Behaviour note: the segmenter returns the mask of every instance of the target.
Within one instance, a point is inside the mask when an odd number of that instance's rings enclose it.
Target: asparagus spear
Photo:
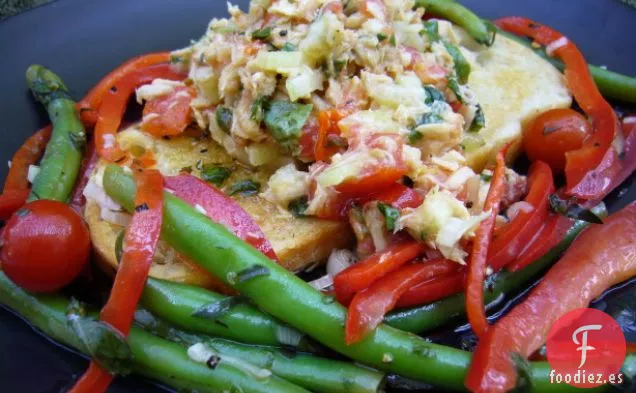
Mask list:
[[[41,65],[31,65],[27,70],[26,75],[27,83],[35,98],[46,107],[53,126],[52,136],[47,146],[41,163],[40,170],[34,181],[28,201],[40,199],[47,199],[67,202],[73,189],[79,170],[86,141],[86,134],[75,108],[75,103],[71,98],[67,88],[61,79],[55,74]]]
[[[451,0],[416,0],[416,7],[423,7],[427,10],[425,11],[446,19],[461,27],[465,30],[480,44],[490,46],[494,43],[496,34],[496,28],[489,22],[483,20],[461,4]]]

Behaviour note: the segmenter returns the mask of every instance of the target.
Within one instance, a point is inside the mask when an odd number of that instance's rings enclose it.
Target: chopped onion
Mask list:
[[[386,228],[386,221],[384,216],[377,207],[377,204],[373,203],[369,203],[364,206],[363,211],[364,218],[368,228],[374,244],[376,252],[382,251],[388,246],[389,240],[389,234]]]
[[[116,211],[120,211],[122,210],[121,206],[106,194],[105,190],[92,180],[86,185],[83,194],[87,199],[91,199],[98,203],[102,209],[102,210],[106,209]]]
[[[345,249],[340,250],[336,249],[331,252],[331,253],[328,259],[326,269],[329,276],[334,277],[343,270],[347,268],[356,262],[356,258],[352,251]]]
[[[333,280],[331,275],[327,274],[317,279],[310,282],[309,283],[311,286],[320,291],[324,290],[333,286]]]
[[[105,208],[101,208],[100,215],[102,220],[117,225],[127,227],[130,223],[132,218],[129,214],[122,212],[114,211]]]
[[[297,347],[304,336],[304,334],[295,329],[292,328],[285,325],[279,325],[276,329],[276,337],[279,343],[290,346]]]
[[[475,174],[470,167],[465,166],[457,170],[446,180],[445,185],[447,189],[453,190],[457,190],[462,188],[466,184],[468,180],[472,178]]]
[[[510,220],[512,220],[521,212],[529,213],[533,211],[535,207],[531,204],[525,201],[519,201],[517,202],[512,204],[507,210],[507,215]]]
[[[467,194],[466,200],[472,203],[473,207],[471,210],[475,211],[479,201],[479,192],[481,183],[479,175],[475,175],[471,177],[466,181],[466,196]]]
[[[40,167],[35,165],[29,165],[28,171],[27,178],[30,183],[33,183],[40,171]]]
[[[623,119],[623,124],[636,124],[636,116],[628,116]]]
[[[567,38],[566,37],[562,37],[552,42],[552,43],[546,46],[546,52],[549,56],[553,56],[554,52],[560,48],[568,44],[569,42]]]

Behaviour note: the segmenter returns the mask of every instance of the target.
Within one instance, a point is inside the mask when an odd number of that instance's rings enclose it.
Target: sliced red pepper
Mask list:
[[[346,344],[350,345],[360,341],[377,327],[382,321],[385,314],[394,308],[397,302],[412,286],[437,275],[447,273],[452,269],[456,269],[457,264],[449,261],[430,261],[401,267],[379,279],[367,288],[356,293],[348,309],[345,339]]]
[[[78,104],[78,108],[82,122],[86,125],[94,125],[97,121],[97,112],[101,106],[104,97],[110,89],[124,77],[137,70],[154,65],[162,63],[168,63],[170,60],[170,52],[159,52],[142,55],[129,60],[116,68],[99,81]]]
[[[146,102],[143,112],[143,121],[141,125],[141,129],[157,137],[178,135],[183,133],[186,128],[192,121],[192,109],[190,104],[195,94],[195,90],[191,87],[184,86],[175,88],[170,94],[160,96]]]
[[[473,330],[478,337],[482,335],[488,326],[485,310],[483,290],[486,273],[488,250],[490,244],[496,217],[499,211],[499,205],[505,190],[505,155],[509,144],[497,154],[496,161],[496,167],[492,177],[489,191],[484,206],[484,211],[491,211],[490,216],[481,222],[473,241],[472,251],[470,257],[466,290],[466,306],[468,318]]]
[[[331,156],[339,151],[338,146],[329,146],[329,136],[338,136],[340,133],[337,123],[342,117],[341,111],[335,110],[329,110],[327,111],[321,111],[318,116],[318,124],[319,124],[317,140],[316,140],[314,152],[315,160],[320,161],[327,161]]]
[[[194,206],[198,206],[205,211],[206,215],[216,222],[223,225],[230,230],[238,237],[247,242],[272,260],[279,261],[271,245],[258,225],[250,215],[234,200],[210,184],[191,175],[183,174],[178,176],[166,177],[165,181],[167,189],[173,191],[175,195]]]
[[[336,292],[336,296],[339,302],[344,305],[348,305],[355,293],[368,287],[380,278],[402,266],[422,253],[427,248],[422,244],[415,241],[408,242],[400,242],[390,245],[387,249],[376,253],[364,260],[352,265],[341,272],[334,277],[334,287]]]
[[[155,79],[159,78],[171,80],[181,80],[185,78],[185,75],[175,72],[172,68],[170,64],[160,64],[139,69],[132,72],[123,77],[114,85],[110,88],[104,96],[103,101],[99,109],[98,121],[95,126],[95,142],[97,151],[100,156],[108,161],[115,162],[125,158],[125,154],[119,147],[115,138],[120,125],[129,100],[135,89],[144,84],[150,83]]]
[[[76,211],[80,212],[85,204],[86,200],[83,194],[84,189],[88,183],[97,163],[99,158],[96,152],[94,142],[92,139],[88,145],[86,151],[80,170],[80,175],[77,180],[75,186],[71,199],[70,204]]]
[[[514,388],[517,376],[515,367],[510,359],[510,354],[515,353],[526,359],[544,344],[550,329],[558,318],[570,311],[587,306],[594,299],[607,289],[636,275],[636,231],[636,204],[632,203],[620,211],[607,218],[603,225],[594,225],[583,232],[573,243],[561,259],[545,276],[522,303],[518,305],[482,336],[475,351],[470,369],[465,384],[469,391],[479,393],[484,392],[493,393],[506,392]]]
[[[41,129],[27,139],[14,155],[11,162],[11,166],[5,182],[3,191],[6,192],[9,190],[23,190],[29,188],[29,183],[27,178],[29,166],[37,163],[44,153],[52,132],[52,127],[50,125]]]
[[[517,271],[522,269],[529,265],[547,253],[551,249],[557,245],[565,236],[567,232],[572,226],[573,222],[568,218],[558,214],[554,214],[548,217],[545,224],[537,234],[527,245],[516,259],[506,266],[506,270]]]
[[[375,168],[365,173],[354,179],[348,180],[336,186],[335,189],[339,192],[346,194],[357,196],[368,194],[380,189],[391,186],[402,178],[407,172],[406,166],[402,165],[398,165],[394,167],[383,167]]]
[[[530,167],[528,183],[529,191],[524,201],[533,207],[532,212],[521,211],[507,224],[501,230],[493,239],[488,250],[488,265],[496,272],[515,259],[541,228],[547,218],[549,210],[548,201],[549,197],[554,191],[554,183],[551,168],[543,162],[537,161]]]
[[[135,173],[137,186],[137,190],[135,198],[135,211],[131,223],[126,232],[122,257],[109,298],[100,314],[100,319],[125,336],[129,333],[136,308],[151,267],[161,229],[163,214],[163,178],[157,170],[146,170]],[[73,388],[71,393],[96,393],[105,392],[113,377],[93,359],[89,369]]]
[[[399,308],[414,307],[429,304],[445,298],[462,292],[465,287],[466,275],[465,271],[456,271],[443,275],[437,276],[412,287],[401,296],[395,306]],[[458,263],[450,262],[456,265]]]
[[[31,190],[27,189],[11,189],[6,191],[2,194],[0,194],[0,220],[7,220],[18,210],[24,205],[29,194]]]
[[[583,146],[579,149],[566,153],[566,194],[571,195],[584,200],[595,199],[606,193],[613,177],[617,175],[611,171],[607,174],[605,169],[612,167],[612,163],[619,159],[612,145],[614,138],[620,131],[620,127],[616,115],[611,106],[603,97],[597,87],[590,73],[584,57],[577,47],[560,32],[525,18],[517,17],[508,17],[497,20],[496,24],[502,29],[512,33],[532,38],[536,42],[549,48],[554,47],[553,53],[548,53],[561,59],[565,64],[565,79],[570,91],[583,111],[591,118],[595,132],[583,142]]]
[[[399,183],[396,183],[383,190],[362,198],[359,202],[362,204],[372,201],[377,201],[392,205],[395,209],[414,208],[420,206],[423,202],[424,198],[419,193],[412,189]]]

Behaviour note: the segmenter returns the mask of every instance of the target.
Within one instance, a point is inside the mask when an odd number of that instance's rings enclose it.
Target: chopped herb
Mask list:
[[[393,34],[392,36],[391,34],[390,40],[391,41],[389,41],[392,46],[395,47],[397,46],[396,36]]]
[[[409,133],[408,137],[408,141],[411,145],[415,144],[423,138],[423,134],[415,129],[412,129]]]
[[[264,117],[265,112],[269,105],[269,97],[261,96],[254,101],[251,106],[250,119],[255,122],[260,124]]]
[[[272,29],[271,27],[267,27],[265,28],[256,30],[252,32],[251,37],[254,39],[265,40],[269,39],[271,35]]]
[[[471,67],[459,48],[453,44],[444,41],[444,45],[447,51],[452,58],[454,63],[454,67],[458,80],[460,84],[466,84],[468,80],[471,71]]]
[[[223,106],[219,106],[216,111],[215,114],[216,123],[221,130],[229,134],[230,132],[233,120],[233,114],[231,109]]]
[[[308,198],[305,196],[301,197],[301,198],[291,201],[288,206],[288,210],[291,212],[294,217],[305,217],[305,212],[308,206]]]
[[[219,166],[204,166],[201,172],[202,179],[219,187],[230,177],[231,171],[227,168]]]
[[[232,296],[230,297],[226,297],[219,300],[204,305],[200,307],[194,312],[192,314],[193,317],[215,320],[217,319],[232,308],[237,305],[245,302],[245,298],[240,296]]]
[[[117,262],[121,262],[121,259],[123,255],[123,246],[125,235],[125,230],[122,229],[119,233],[116,239],[115,246],[115,254]]]
[[[432,111],[424,114],[419,120],[417,124],[418,126],[420,125],[431,124],[436,124],[444,122],[444,120],[440,114],[436,111],[434,110]]]
[[[485,182],[490,182],[492,178],[492,175],[486,173],[482,173],[481,175],[480,173],[480,178]]]
[[[313,108],[313,105],[308,105],[279,100],[276,100],[271,103],[264,116],[265,126],[272,136],[276,140],[280,143],[284,143],[295,142],[299,137],[301,129],[305,124]]]
[[[552,210],[559,214],[573,219],[580,220],[595,224],[603,224],[602,219],[591,211],[573,202],[573,200],[567,200],[561,199],[556,193],[549,196],[549,202]]]
[[[260,265],[253,265],[237,273],[237,277],[239,284],[257,277],[263,276],[267,276],[271,273],[267,267]]]
[[[477,106],[474,118],[468,130],[470,132],[474,132],[472,133],[479,132],[484,126],[485,128],[485,117],[481,105],[477,104]]]
[[[445,102],[445,98],[442,92],[441,92],[437,89],[435,87],[428,85],[430,86],[424,86],[425,94],[426,94],[425,103],[430,105],[431,104],[438,101]]]
[[[393,232],[396,227],[396,223],[400,216],[399,210],[390,205],[382,203],[378,203],[378,208],[381,213],[385,216],[386,227],[388,231]]]
[[[348,62],[347,60],[334,60],[333,62],[334,70],[336,73],[340,73],[346,66]]]
[[[181,56],[177,55],[171,55],[170,58],[170,63],[174,64],[178,64],[182,62],[183,60]]]
[[[438,21],[430,20],[423,23],[423,30],[419,33],[423,36],[427,36],[428,40],[432,43],[440,40]]]
[[[289,42],[287,42],[282,46],[281,51],[289,52],[293,52],[297,49],[295,45]]]
[[[258,193],[260,189],[260,183],[249,180],[244,180],[234,184],[229,187],[228,192],[229,195],[234,195],[238,194],[244,196],[249,196],[254,195]]]
[[[377,36],[378,40],[381,42],[387,39],[388,37],[388,36],[382,33],[378,33]]]
[[[459,84],[456,78],[449,78],[447,86],[455,95],[458,101],[462,104],[466,103],[465,102],[464,98],[461,92]]]

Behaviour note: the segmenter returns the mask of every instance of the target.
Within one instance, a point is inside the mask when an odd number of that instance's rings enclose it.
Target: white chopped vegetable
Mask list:
[[[83,191],[83,195],[88,199],[94,200],[100,207],[103,210],[121,211],[122,210],[121,206],[106,194],[105,190],[101,187],[92,179],[86,186]]]
[[[196,210],[204,215],[207,215],[207,212],[203,206],[199,204],[195,204],[195,206],[194,206]]]
[[[308,193],[310,179],[309,178],[309,173],[297,170],[294,164],[289,164],[278,169],[270,178],[268,182],[268,189],[262,194],[266,199],[281,206],[287,207],[290,202],[303,196]]]
[[[30,183],[33,183],[40,171],[40,167],[35,165],[29,165],[28,171],[27,178]]]
[[[347,249],[334,249],[331,253],[328,259],[326,269],[329,276],[334,277],[339,273],[347,268],[356,262],[356,258],[352,251]]]
[[[470,167],[462,167],[457,170],[446,180],[445,185],[448,189],[453,190],[459,190],[465,186],[469,179],[470,179],[476,175]]]
[[[323,276],[308,283],[310,284],[311,286],[320,291],[327,289],[333,286],[333,279],[331,275],[327,274]]]
[[[408,130],[400,124],[393,120],[393,111],[384,109],[358,111],[344,118],[337,123],[344,137],[349,137],[356,133],[372,134],[375,133],[394,133],[407,134]]]
[[[240,369],[245,372],[252,375],[258,379],[264,379],[270,377],[272,374],[270,370],[260,368],[243,360],[220,354],[212,348],[202,343],[198,343],[189,347],[187,351],[188,357],[192,360],[198,363],[208,364],[211,360],[216,358],[221,363],[225,363]]]
[[[144,85],[140,87],[136,90],[136,98],[138,103],[141,104],[145,101],[151,100],[151,99],[166,95],[171,93],[176,87],[185,86],[182,82],[163,79],[159,78],[154,79],[152,83]]]
[[[318,90],[322,90],[322,88],[324,81],[322,72],[310,68],[305,66],[298,72],[289,77],[286,82],[286,87],[290,100],[294,102],[301,98],[310,98],[312,92]]]
[[[563,47],[569,43],[569,41],[566,37],[562,37],[552,42],[552,43],[546,46],[546,52],[549,56],[553,56],[554,52],[562,47]]]
[[[388,76],[383,74],[376,74],[364,71],[361,74],[362,80],[367,90],[370,97],[379,105],[395,109],[401,105],[414,106],[423,106],[426,95],[425,91],[420,80],[414,73],[410,72],[400,75],[394,80]]]
[[[363,215],[375,247],[375,251],[379,252],[388,247],[390,240],[390,234],[386,228],[386,218],[378,208],[376,203],[368,203],[363,208]]]
[[[305,58],[310,65],[318,65],[331,54],[332,48],[336,47],[342,43],[344,35],[344,26],[337,16],[330,12],[326,12],[318,19],[313,22],[310,26],[307,36],[300,42],[299,47]]]
[[[279,325],[276,329],[276,337],[279,343],[290,346],[297,347],[305,335],[297,330],[285,325]]]
[[[506,213],[507,213],[507,217],[511,220],[512,220],[521,212],[529,213],[533,211],[534,209],[533,205],[525,201],[518,201],[509,206]]]
[[[299,73],[303,64],[303,56],[301,52],[270,52],[262,51],[249,63],[249,67],[257,68],[264,71],[275,72],[284,75],[289,75],[293,73]]]
[[[435,238],[435,242],[439,249],[445,257],[464,265],[465,252],[459,248],[458,243],[460,239],[474,235],[474,231],[480,223],[490,215],[489,211],[476,216],[472,216],[467,219],[463,219],[452,217],[446,220],[443,226]]]
[[[636,124],[636,116],[628,116],[623,119],[623,124]]]
[[[119,211],[115,211],[105,208],[100,208],[100,215],[101,219],[112,224],[120,226],[127,227],[130,223],[132,219],[131,215],[124,212]]]

